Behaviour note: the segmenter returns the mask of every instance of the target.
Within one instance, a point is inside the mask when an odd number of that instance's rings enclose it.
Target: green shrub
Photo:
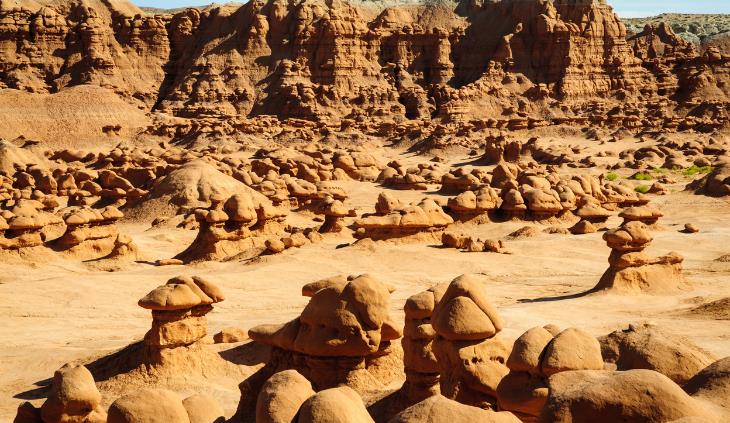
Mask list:
[[[619,177],[620,176],[616,173],[614,172],[610,172],[606,175],[606,179],[610,181],[614,181],[618,179]]]
[[[639,185],[635,187],[635,191],[640,193],[645,194],[649,191],[651,187],[647,185]]]
[[[659,174],[666,174],[671,172],[671,170],[663,167],[657,167],[659,168],[654,168],[652,169],[652,173]]]
[[[688,176],[689,177],[694,176],[698,174],[706,174],[710,173],[714,170],[711,166],[707,166],[699,167],[695,165],[693,165],[686,169],[682,172],[684,176]]]
[[[649,173],[641,172],[634,174],[632,178],[635,180],[643,181],[652,180],[653,178]]]

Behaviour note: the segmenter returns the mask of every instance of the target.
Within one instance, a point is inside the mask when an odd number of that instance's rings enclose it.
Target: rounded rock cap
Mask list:
[[[157,287],[144,297],[138,301],[138,305],[143,308],[153,310],[178,310],[190,308],[200,305],[203,303],[200,297],[186,284],[171,284]]]

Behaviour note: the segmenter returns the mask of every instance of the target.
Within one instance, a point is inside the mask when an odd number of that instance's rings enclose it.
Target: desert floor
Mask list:
[[[577,326],[599,336],[634,323],[651,322],[687,337],[718,357],[730,356],[730,324],[711,314],[700,315],[689,311],[697,305],[730,296],[730,263],[715,260],[730,252],[730,201],[694,195],[679,190],[667,196],[653,198],[652,203],[665,213],[660,229],[652,232],[655,239],[647,253],[655,256],[675,250],[685,257],[684,269],[692,289],[677,295],[660,296],[576,295],[593,287],[607,267],[608,250],[600,232],[581,236],[542,233],[548,225],[519,222],[465,226],[460,230],[490,238],[501,238],[526,224],[540,228],[539,236],[505,241],[510,254],[468,253],[438,247],[439,241],[411,243],[365,242],[349,245],[355,240],[347,235],[328,235],[323,242],[250,261],[210,262],[189,266],[158,267],[141,261],[120,267],[52,258],[43,262],[13,262],[0,265],[0,330],[3,342],[0,352],[0,421],[11,421],[18,404],[26,398],[41,402],[33,393],[63,364],[72,361],[86,362],[112,352],[142,338],[152,321],[149,312],[136,306],[137,300],[172,276],[182,274],[203,276],[218,283],[229,297],[208,316],[211,334],[227,326],[247,328],[258,324],[283,322],[296,316],[308,300],[299,294],[303,284],[338,274],[369,273],[398,288],[392,295],[393,315],[402,322],[402,307],[407,297],[437,283],[447,282],[464,273],[484,274],[489,278],[488,292],[505,319],[505,335],[514,339],[530,327],[552,323],[562,327]],[[196,232],[170,227],[150,229],[149,223],[125,223],[121,229],[132,236],[148,260],[174,256],[192,242]],[[343,182],[351,196],[350,204],[370,211],[382,187],[372,183]],[[234,412],[239,394],[234,380],[222,383],[218,391],[228,413]],[[692,235],[679,232],[688,221],[700,226],[701,232]],[[424,192],[396,191],[397,197],[416,201]],[[616,216],[609,221],[609,227],[617,226],[621,220]],[[293,215],[290,219],[306,217]]]

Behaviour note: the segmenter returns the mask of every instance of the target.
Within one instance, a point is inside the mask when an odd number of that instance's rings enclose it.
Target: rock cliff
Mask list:
[[[50,95],[81,84],[100,85],[147,113],[197,119],[241,120],[273,115],[281,119],[295,119],[339,129],[354,127],[391,135],[438,124],[516,130],[558,124],[711,130],[728,124],[727,106],[730,92],[730,57],[712,48],[701,54],[665,25],[647,25],[643,31],[629,36],[623,23],[604,0],[515,0],[408,3],[389,6],[337,0],[256,0],[243,4],[184,9],[173,14],[147,14],[126,1],[74,0],[1,0],[0,5],[0,87]],[[433,135],[443,135],[444,129],[431,129]],[[179,123],[170,131],[180,135]]]

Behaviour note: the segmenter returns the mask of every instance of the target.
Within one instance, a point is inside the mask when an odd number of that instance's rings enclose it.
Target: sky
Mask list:
[[[621,17],[638,17],[651,16],[667,12],[690,13],[723,13],[730,14],[730,0],[608,0]],[[135,3],[141,6],[146,6],[162,8],[175,8],[189,6],[210,4],[213,0],[131,0]],[[228,0],[218,0],[219,3],[224,3]],[[242,3],[247,0],[237,0]]]

